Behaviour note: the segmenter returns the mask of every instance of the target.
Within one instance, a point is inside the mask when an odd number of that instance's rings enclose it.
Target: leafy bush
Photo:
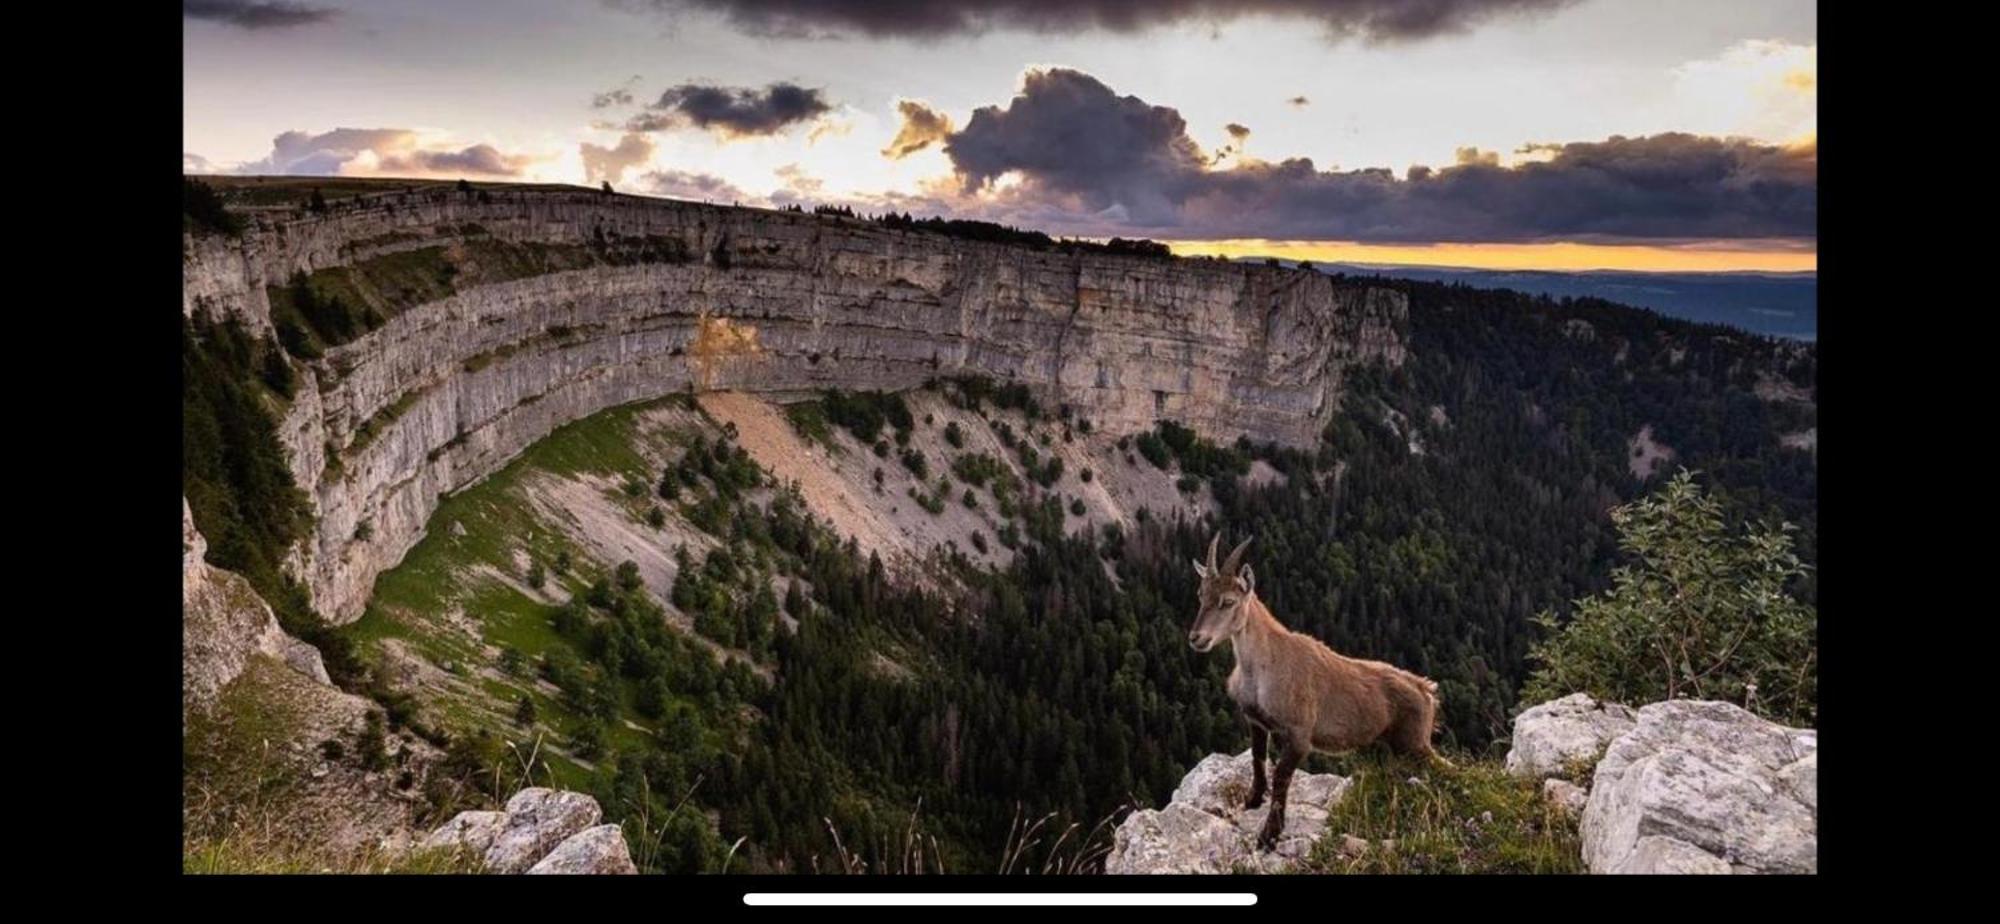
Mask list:
[[[1531,651],[1530,658],[1539,664],[1522,693],[1522,702],[1538,702],[1580,690],[1605,700],[1637,704],[1678,697],[1727,700],[1784,723],[1812,725],[1817,721],[1816,608],[1794,597],[1791,585],[1809,570],[1794,553],[1790,524],[1732,527],[1721,502],[1704,492],[1684,469],[1654,494],[1611,512],[1629,562],[1613,570],[1613,586],[1598,596],[1577,601],[1567,622],[1544,610],[1535,620],[1549,635]]]

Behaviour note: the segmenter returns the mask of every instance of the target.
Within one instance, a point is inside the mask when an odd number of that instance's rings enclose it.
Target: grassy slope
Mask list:
[[[400,640],[433,665],[452,664],[477,696],[445,695],[426,703],[453,730],[484,727],[516,741],[532,736],[511,722],[512,707],[523,694],[535,700],[542,727],[558,742],[577,729],[579,717],[533,681],[532,663],[566,642],[550,626],[552,606],[532,598],[510,584],[472,570],[482,564],[520,579],[514,551],[518,549],[547,564],[566,550],[574,561],[568,574],[549,573],[544,593],[558,600],[587,589],[592,580],[609,574],[616,564],[592,561],[558,529],[540,521],[524,494],[524,481],[534,473],[638,478],[648,483],[655,479],[638,447],[645,441],[662,447],[679,442],[685,435],[640,427],[639,416],[659,402],[621,407],[564,426],[531,447],[508,466],[474,486],[443,499],[425,538],[393,569],[381,575],[364,616],[346,630],[368,658],[379,663],[387,640]],[[582,763],[544,745],[555,784],[581,787],[587,771]],[[513,648],[531,666],[520,676],[506,675],[486,646]],[[606,742],[614,748],[637,742],[647,732],[620,725],[611,728]],[[480,628],[479,644],[453,628],[447,616],[460,609]]]

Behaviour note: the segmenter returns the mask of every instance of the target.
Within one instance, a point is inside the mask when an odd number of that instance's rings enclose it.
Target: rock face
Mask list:
[[[588,795],[533,786],[514,794],[503,811],[464,811],[430,833],[419,845],[425,848],[460,848],[481,857],[486,872],[505,874],[534,873],[571,873],[626,874],[637,873],[618,825],[596,825],[602,815],[598,803]]]
[[[571,836],[527,871],[531,875],[557,874],[622,875],[637,874],[637,869],[630,856],[621,828],[616,825],[600,825]]]
[[[438,190],[373,196],[307,217],[259,216],[240,238],[190,237],[185,243],[183,311],[240,317],[252,331],[272,335],[271,292],[297,271],[325,273],[358,300],[383,302],[385,324],[306,366],[280,429],[295,479],[314,500],[316,530],[289,559],[324,615],[339,622],[358,618],[373,580],[419,540],[440,496],[480,478],[562,424],[609,407],[681,391],[738,389],[786,398],[822,388],[901,389],[961,373],[1023,383],[1106,429],[1130,433],[1170,418],[1214,437],[1310,443],[1336,408],[1348,369],[1361,362],[1400,363],[1406,303],[1397,292],[1337,285],[1315,272],[1205,260],[1170,260],[1038,250],[893,229],[847,219],[568,191],[495,190],[485,201]]]
[[[212,701],[221,690],[244,671],[252,656],[265,653],[324,685],[330,682],[317,649],[284,633],[269,607],[242,576],[205,564],[206,543],[193,521],[190,507],[183,501],[183,713]]]
[[[1635,727],[1615,740],[1598,763],[1581,825],[1584,857],[1593,873],[1729,872],[1748,873],[1816,873],[1816,731],[1780,726],[1726,702],[1672,700],[1640,708]]]
[[[1104,871],[1111,874],[1225,874],[1239,869],[1260,872],[1281,872],[1291,869],[1323,835],[1330,811],[1345,794],[1351,780],[1332,774],[1296,773],[1292,780],[1284,829],[1274,850],[1265,853],[1255,849],[1255,839],[1269,811],[1269,802],[1252,811],[1242,809],[1254,779],[1249,751],[1234,756],[1211,754],[1187,774],[1164,809],[1137,811],[1119,825]]]
[[[1634,711],[1622,705],[1599,703],[1587,694],[1577,693],[1527,709],[1515,719],[1511,745],[1505,764],[1508,773],[1522,778],[1548,778],[1564,774],[1571,763],[1594,762],[1617,737],[1632,729],[1635,723]]]

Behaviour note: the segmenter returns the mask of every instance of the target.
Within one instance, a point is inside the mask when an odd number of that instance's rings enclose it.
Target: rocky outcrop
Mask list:
[[[1118,827],[1104,868],[1108,874],[1223,874],[1235,871],[1284,872],[1304,858],[1323,835],[1329,814],[1349,788],[1350,779],[1336,775],[1299,772],[1292,779],[1284,829],[1273,851],[1257,851],[1254,841],[1269,811],[1269,801],[1255,810],[1242,808],[1252,784],[1252,763],[1249,751],[1234,756],[1210,754],[1186,775],[1165,808],[1141,810],[1127,817]]]
[[[785,398],[826,387],[902,390],[934,377],[966,374],[1024,383],[1107,429],[1127,433],[1170,418],[1215,437],[1310,443],[1336,408],[1348,369],[1361,362],[1400,363],[1405,301],[1394,291],[1339,285],[1320,273],[1209,260],[1167,260],[1025,248],[891,229],[864,221],[571,191],[497,190],[481,198],[434,190],[363,198],[324,215],[259,216],[242,238],[188,238],[183,310],[238,316],[255,331],[272,332],[270,291],[298,271],[324,274],[358,299],[383,301],[385,324],[309,364],[280,429],[295,477],[314,499],[316,531],[289,560],[323,614],[339,622],[358,618],[374,578],[420,539],[441,495],[483,477],[557,426],[609,407],[686,390],[739,389]]]
[[[1524,778],[1545,778],[1561,776],[1577,765],[1594,763],[1614,739],[1631,729],[1636,721],[1633,710],[1621,705],[1600,703],[1585,693],[1576,693],[1526,710],[1515,719],[1510,749],[1505,760],[1507,773]]]
[[[1565,811],[1581,813],[1582,857],[1592,873],[1816,873],[1816,731],[1781,726],[1724,702],[1672,700],[1633,710],[1578,693],[1528,709],[1517,718],[1505,767],[1517,777],[1544,777],[1543,798]],[[1561,777],[1584,765],[1592,765],[1588,791]]]
[[[1597,765],[1582,820],[1583,853],[1592,873],[1734,872],[1741,873],[1816,873],[1816,731],[1781,726],[1724,702],[1673,700],[1640,708],[1634,729],[1615,739]]]
[[[527,871],[529,875],[565,874],[604,875],[634,874],[638,871],[631,858],[621,828],[616,825],[599,825],[569,837]]]
[[[206,542],[195,526],[189,506],[183,501],[183,713],[213,701],[220,691],[245,670],[252,657],[262,653],[323,684],[330,683],[318,650],[284,633],[270,608],[244,577],[205,564]]]
[[[419,845],[428,849],[455,848],[480,857],[484,871],[503,874],[552,874],[571,873],[630,874],[636,872],[621,830],[617,825],[597,825],[602,813],[597,802],[589,795],[534,786],[514,794],[503,811],[470,811],[461,813],[430,833]]]

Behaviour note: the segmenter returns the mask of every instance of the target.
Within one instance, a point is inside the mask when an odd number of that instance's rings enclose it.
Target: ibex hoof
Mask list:
[[[1259,850],[1266,851],[1272,850],[1275,846],[1282,828],[1282,824],[1274,814],[1263,826],[1257,838],[1256,845]]]

